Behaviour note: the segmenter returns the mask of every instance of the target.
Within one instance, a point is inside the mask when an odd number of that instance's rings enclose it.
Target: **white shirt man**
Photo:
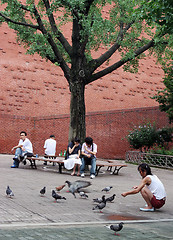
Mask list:
[[[50,138],[45,141],[44,146],[45,150],[45,154],[49,156],[55,156],[56,150],[56,143],[55,136],[54,135],[50,135]]]

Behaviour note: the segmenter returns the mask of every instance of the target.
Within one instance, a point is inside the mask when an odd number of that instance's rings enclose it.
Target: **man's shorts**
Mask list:
[[[161,200],[156,199],[156,198],[153,194],[153,198],[151,199],[151,203],[154,208],[159,209],[160,208],[165,204],[166,198],[160,199]]]

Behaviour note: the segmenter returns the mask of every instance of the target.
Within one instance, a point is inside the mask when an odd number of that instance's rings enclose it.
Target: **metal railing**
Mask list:
[[[130,151],[126,152],[126,162],[128,162],[140,164],[145,162],[151,166],[153,166],[167,168],[173,169],[173,156],[169,155],[163,155],[157,154],[145,153],[137,151]]]

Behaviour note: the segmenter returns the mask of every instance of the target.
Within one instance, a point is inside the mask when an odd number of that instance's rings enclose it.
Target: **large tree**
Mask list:
[[[145,56],[146,50],[153,49],[161,57],[166,49],[168,52],[170,37],[166,32],[161,30],[160,24],[155,21],[144,22],[144,10],[150,12],[151,8],[147,5],[150,1],[143,2],[142,0],[41,0],[25,0],[21,1],[17,0],[0,0],[4,7],[0,14],[0,21],[4,21],[8,23],[9,27],[15,30],[19,42],[25,45],[28,53],[32,54],[37,53],[43,58],[45,58],[62,69],[64,75],[68,82],[71,94],[69,139],[77,135],[82,141],[85,136],[85,99],[84,101],[85,86],[90,83],[110,73],[123,66],[126,71],[136,72],[139,59]],[[70,43],[63,34],[63,28],[68,27],[67,22],[71,22],[72,28],[72,34]],[[93,52],[98,50],[102,46],[106,46],[105,51],[97,58],[92,57]],[[118,61],[109,64],[109,59],[116,54]],[[109,6],[109,12],[107,12],[105,17],[104,11],[105,5]]]
[[[165,86],[165,89],[163,91],[159,91],[157,95],[153,97],[159,104],[159,106],[160,110],[166,112],[169,118],[171,124],[172,121],[173,123],[173,65],[164,68],[165,74],[164,80],[163,82]]]

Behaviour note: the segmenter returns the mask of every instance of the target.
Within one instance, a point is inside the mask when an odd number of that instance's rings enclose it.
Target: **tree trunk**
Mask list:
[[[69,141],[71,141],[71,139],[77,137],[83,142],[85,138],[86,127],[85,126],[85,101],[84,96],[85,86],[83,82],[83,81],[78,80],[80,81],[76,81],[71,84],[70,85],[71,96],[70,109],[70,117],[69,136]]]

